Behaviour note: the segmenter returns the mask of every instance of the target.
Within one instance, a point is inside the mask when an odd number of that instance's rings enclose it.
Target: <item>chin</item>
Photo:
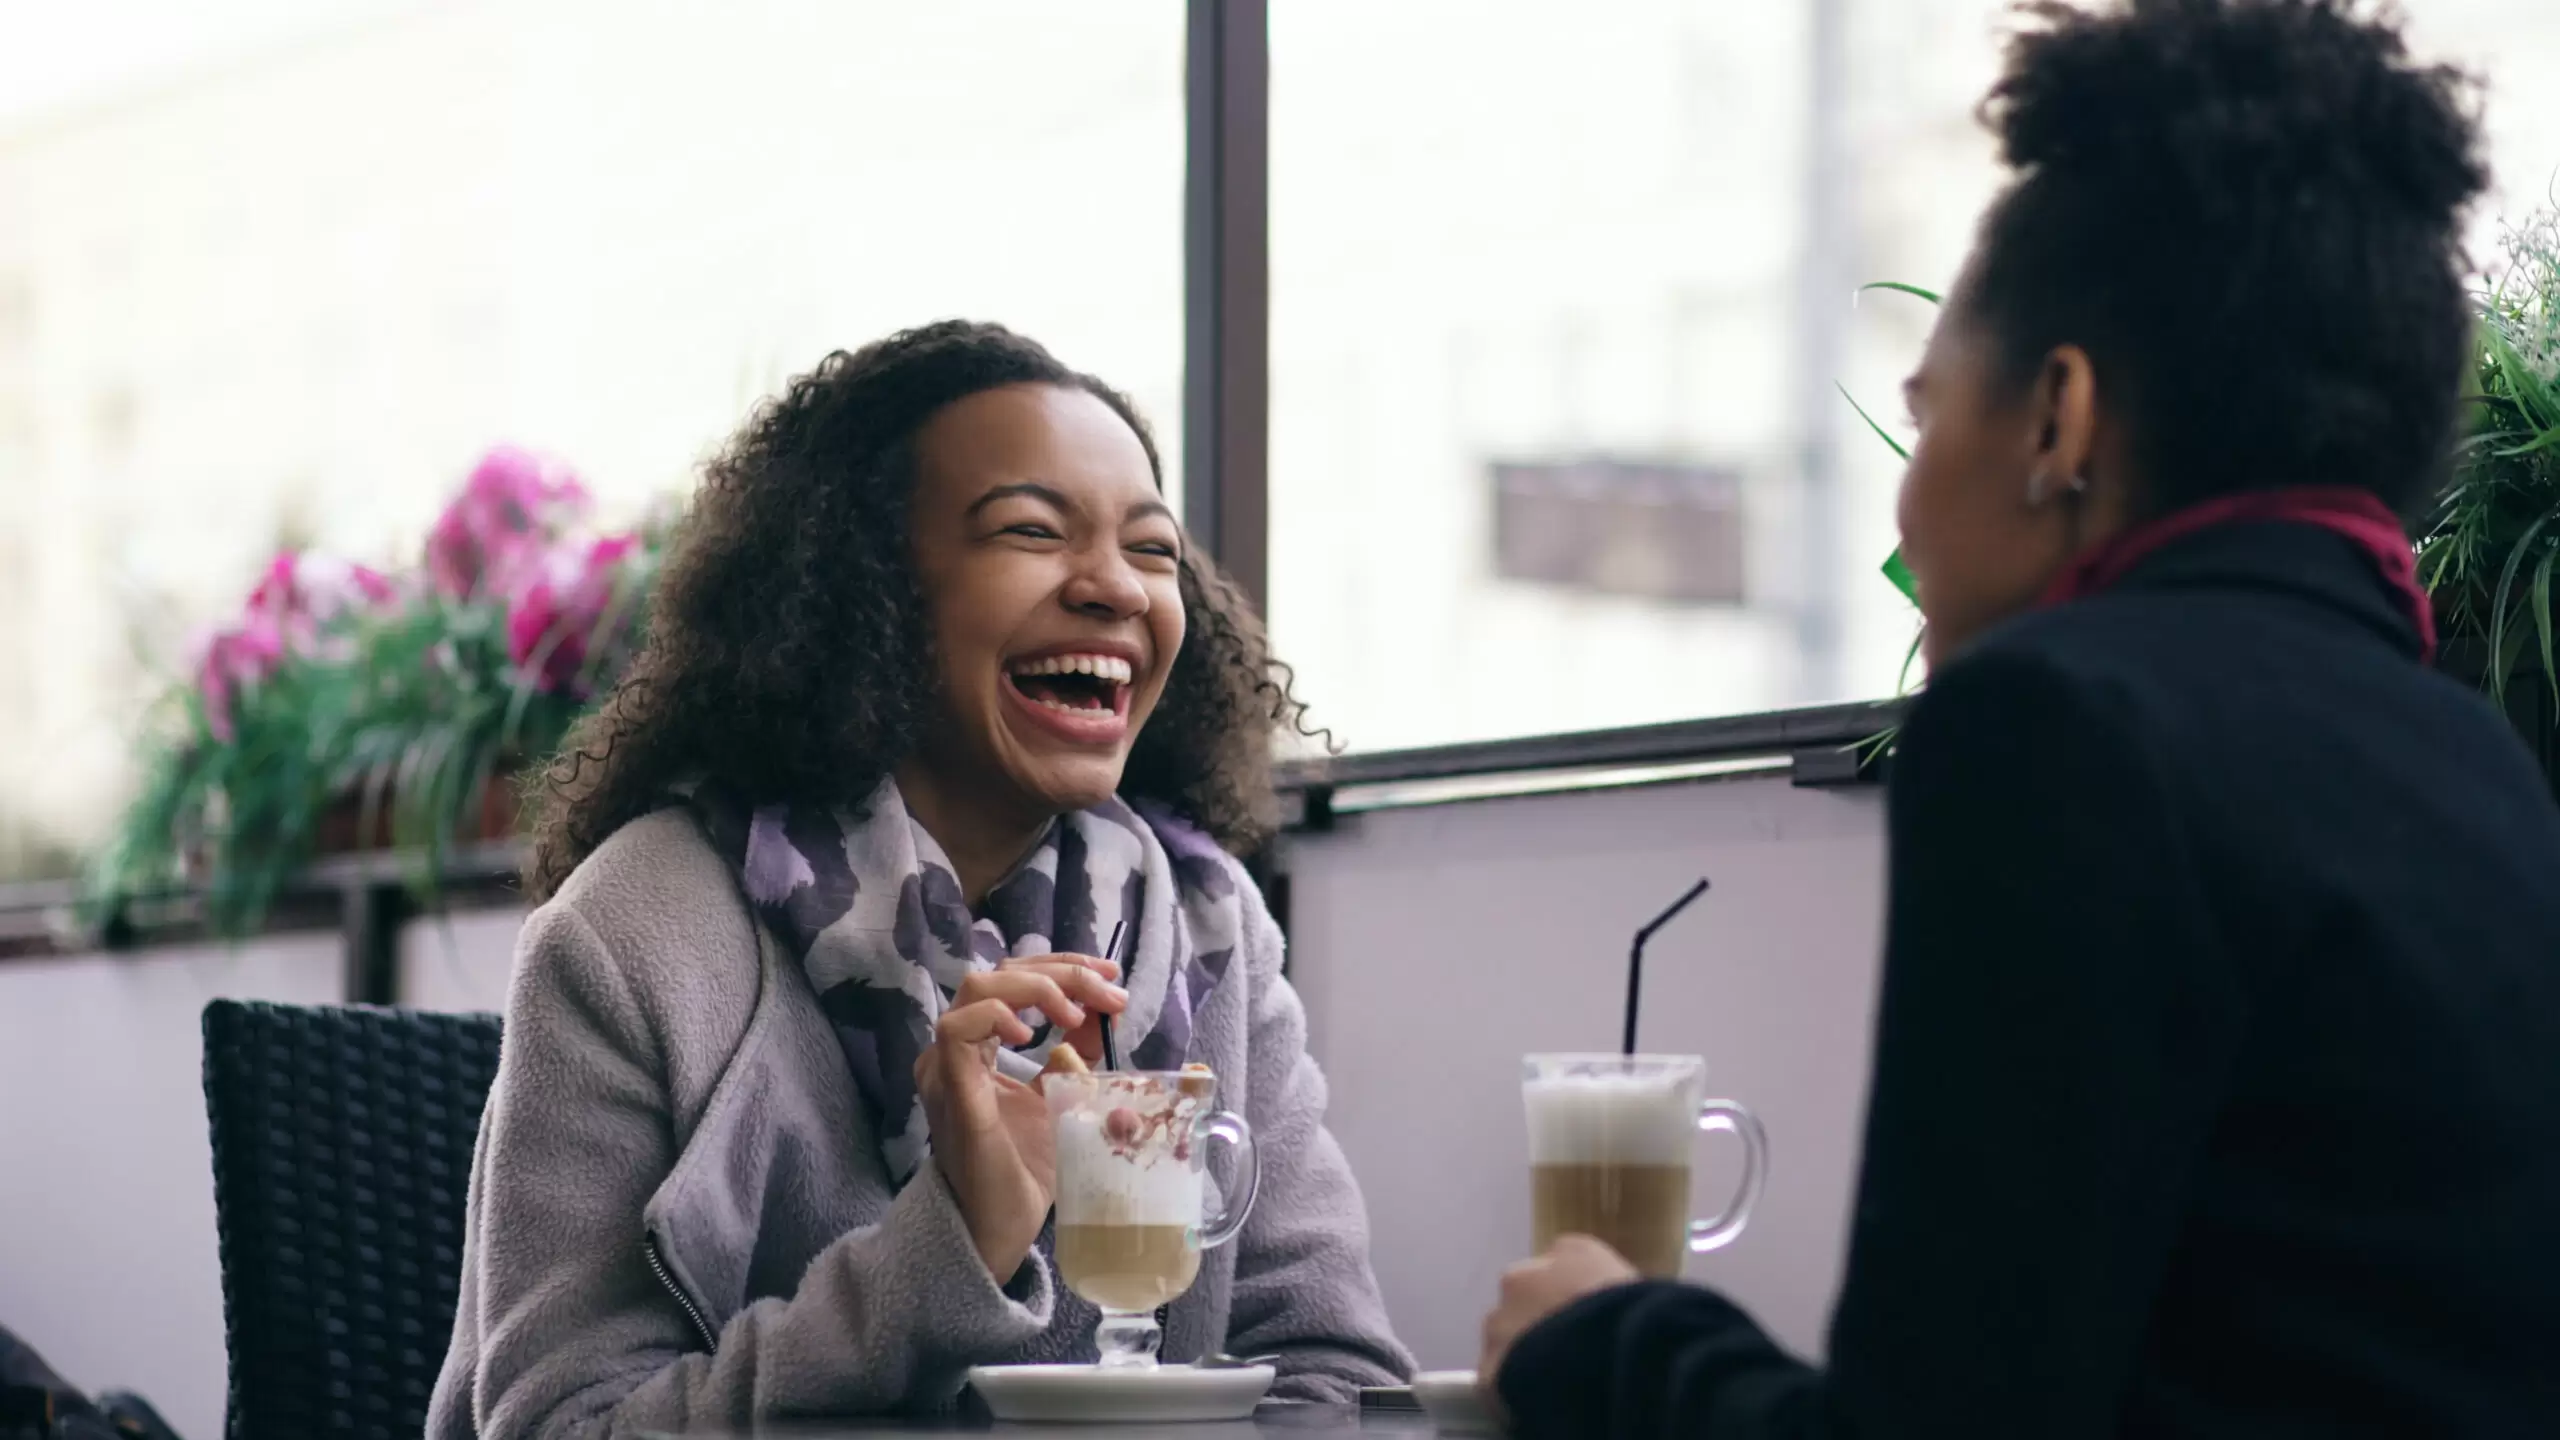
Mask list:
[[[1122,758],[1080,760],[1030,767],[1014,774],[1015,783],[1024,793],[1037,798],[1045,808],[1060,813],[1092,809],[1117,795],[1125,767]]]

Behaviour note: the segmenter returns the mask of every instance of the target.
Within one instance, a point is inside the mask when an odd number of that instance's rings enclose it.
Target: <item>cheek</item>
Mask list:
[[[1962,474],[1949,445],[1925,439],[1915,446],[1896,498],[1896,520],[1904,545],[1904,558],[1916,577],[1925,575],[1942,555],[1949,532],[1961,530]]]
[[[1187,635],[1187,618],[1178,585],[1168,580],[1155,589],[1150,598],[1148,626],[1156,654],[1160,657],[1156,678],[1159,688],[1168,676]]]
[[[1916,445],[1897,502],[1897,518],[1904,544],[1904,558],[1918,588],[1921,608],[1933,625],[1944,624],[1977,607],[1985,549],[1996,549],[1999,518],[1984,506],[1985,478],[1951,437]]]
[[[946,686],[957,694],[985,688],[993,683],[997,656],[1001,653],[1006,631],[995,588],[970,576],[962,566],[930,583],[925,593],[937,662]]]

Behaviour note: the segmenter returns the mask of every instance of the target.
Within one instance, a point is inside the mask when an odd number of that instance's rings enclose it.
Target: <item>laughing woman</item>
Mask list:
[[[647,651],[550,772],[528,883],[542,903],[521,940],[501,1062],[474,1160],[456,1330],[430,1414],[429,1435],[493,1440],[943,1408],[972,1364],[1089,1359],[1095,1313],[1054,1281],[1045,1232],[1052,1180],[1045,1110],[1023,1082],[1057,1044],[1095,1056],[1098,1017],[1110,1013],[1134,1067],[1208,1063],[1261,1142],[1263,1183],[1248,1225],[1169,1311],[1165,1352],[1177,1360],[1218,1348],[1280,1355],[1277,1395],[1339,1400],[1407,1371],[1370,1273],[1362,1198],[1322,1119],[1325,1099],[1271,915],[1233,854],[1268,833],[1273,731],[1298,717],[1248,607],[1187,542],[1163,501],[1153,441],[1123,397],[998,327],[946,322],[830,358],[759,413],[712,468],[655,601]],[[1126,974],[1097,956],[1124,921]]]

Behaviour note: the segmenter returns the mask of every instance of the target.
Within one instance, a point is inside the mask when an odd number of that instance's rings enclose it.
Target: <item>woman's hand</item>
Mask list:
[[[916,1063],[916,1081],[926,1110],[933,1158],[954,1194],[981,1258],[999,1285],[1009,1282],[1031,1250],[1051,1206],[1054,1192],[1054,1144],[1045,1102],[1035,1088],[999,1075],[994,1064],[1000,1045],[1027,1043],[1033,1033],[1016,1012],[1037,1011],[1071,1034],[1084,1028],[1095,1013],[1119,1013],[1127,1004],[1127,993],[1112,983],[1119,968],[1108,960],[1052,954],[969,974],[937,1022],[935,1040]]]
[[[1485,1319],[1477,1384],[1484,1397],[1500,1411],[1497,1380],[1501,1366],[1517,1339],[1540,1322],[1586,1295],[1641,1278],[1635,1268],[1605,1243],[1585,1235],[1569,1234],[1558,1237],[1542,1256],[1511,1266],[1504,1274],[1498,1303]]]

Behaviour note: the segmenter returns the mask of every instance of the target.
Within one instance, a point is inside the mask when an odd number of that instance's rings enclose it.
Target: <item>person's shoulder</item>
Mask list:
[[[644,1008],[674,1016],[690,1007],[735,1008],[741,999],[751,1003],[760,981],[756,924],[731,873],[687,811],[667,807],[624,824],[599,845],[530,919],[523,963],[557,968],[608,967],[610,984],[639,996]]]
[[[1992,631],[1932,674],[1911,709],[1910,726],[1926,729],[1955,719],[1969,726],[1994,724],[2004,728],[2048,723],[2058,719],[2083,720],[2098,714],[2121,716],[2132,693],[2141,688],[2136,666],[2128,666],[2110,647],[2089,644],[2075,618],[2060,611],[2032,613]]]
[[[679,807],[666,807],[636,818],[616,829],[576,867],[550,903],[568,905],[596,920],[619,915],[644,921],[658,908],[698,909],[704,902],[724,900],[743,911],[743,902],[730,871],[689,812]]]

